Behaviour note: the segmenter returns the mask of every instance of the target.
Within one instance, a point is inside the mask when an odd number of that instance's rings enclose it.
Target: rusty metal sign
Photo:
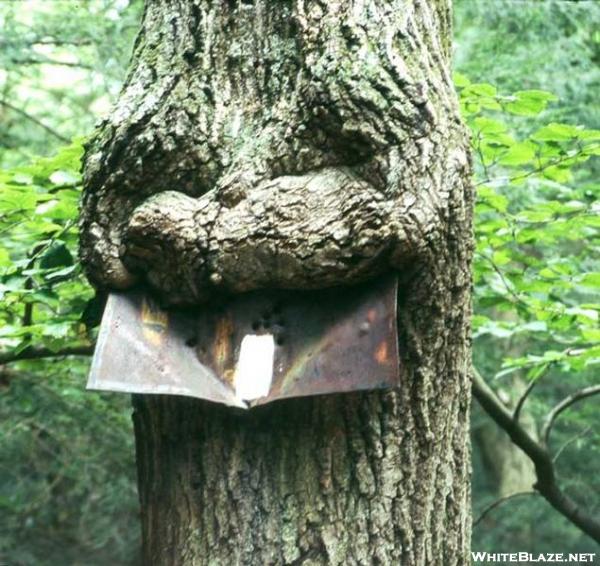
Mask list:
[[[358,286],[314,291],[260,291],[238,296],[211,306],[185,310],[162,310],[148,295],[141,292],[115,293],[110,295],[103,318],[88,382],[88,389],[136,393],[185,395],[245,408],[284,398],[331,393],[395,387],[400,379],[396,321],[397,277],[389,276],[379,281]]]

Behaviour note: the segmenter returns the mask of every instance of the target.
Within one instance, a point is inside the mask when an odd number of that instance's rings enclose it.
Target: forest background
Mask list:
[[[82,276],[76,253],[81,146],[96,121],[108,111],[122,83],[143,7],[141,0],[3,0],[0,9],[0,565],[133,565],[139,563],[139,533],[132,426],[128,396],[85,392],[85,380],[102,305]],[[600,2],[544,0],[455,0],[455,80],[464,116],[472,131],[478,201],[476,213],[477,249],[474,268],[474,367],[509,410],[516,411],[520,426],[551,451],[560,487],[592,516],[600,515],[599,377],[600,345],[599,169],[600,139]],[[546,552],[598,552],[598,546],[536,493],[534,464],[474,401],[472,415],[474,550]]]

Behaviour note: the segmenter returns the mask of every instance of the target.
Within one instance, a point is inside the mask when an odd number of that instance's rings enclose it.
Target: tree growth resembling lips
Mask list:
[[[144,274],[152,285],[171,303],[191,303],[205,301],[214,287],[231,292],[241,292],[264,287],[307,289],[354,283],[406,262],[413,252],[411,241],[406,236],[407,228],[397,216],[399,206],[349,169],[329,168],[314,173],[298,176],[286,176],[249,186],[211,191],[196,199],[174,191],[158,193],[136,208],[125,230],[122,259],[131,272]],[[228,197],[233,193],[241,197],[234,200]]]
[[[271,39],[280,41],[281,52],[274,58],[256,55],[264,52],[263,38],[254,34],[254,10],[236,11],[234,19],[223,18],[207,6],[216,43],[202,43],[206,59],[174,56],[160,45],[140,44],[131,75],[111,117],[90,144],[86,156],[86,189],[81,226],[82,259],[91,280],[101,287],[126,288],[143,277],[170,303],[186,304],[205,301],[215,287],[236,293],[263,287],[314,288],[350,284],[430,257],[444,230],[449,194],[468,170],[466,142],[442,57],[432,61],[429,50],[417,42],[408,42],[403,51],[392,46],[407,33],[405,17],[387,12],[376,25],[370,20],[362,32],[339,29],[323,16],[323,7],[297,4],[268,8]],[[229,25],[240,33],[239,44],[220,43]],[[157,59],[165,64],[153,67],[154,80],[147,67]],[[205,37],[198,27],[199,38],[188,36],[191,45]],[[342,3],[331,14],[350,9]],[[148,22],[158,7],[151,4]]]

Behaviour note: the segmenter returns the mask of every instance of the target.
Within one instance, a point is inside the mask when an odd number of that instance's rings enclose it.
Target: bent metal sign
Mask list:
[[[88,382],[89,389],[152,394],[169,394],[191,396],[242,408],[248,408],[277,399],[321,394],[396,387],[399,377],[399,361],[397,337],[397,277],[391,276],[357,286],[313,291],[257,291],[223,300],[209,306],[183,310],[162,310],[149,294],[138,291],[110,294],[103,318]]]

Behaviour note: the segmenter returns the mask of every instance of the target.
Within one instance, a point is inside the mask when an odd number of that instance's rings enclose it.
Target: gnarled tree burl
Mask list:
[[[400,390],[283,401],[242,415],[231,409],[180,398],[137,396],[134,400],[145,564],[213,564],[217,565],[316,564],[467,564],[470,525],[468,423],[469,395],[469,313],[472,195],[469,183],[468,142],[460,120],[450,74],[450,0],[275,1],[148,0],[126,83],[112,112],[87,146],[81,226],[81,254],[91,280],[103,288],[126,288],[144,279],[170,304],[199,304],[218,292],[236,293],[258,288],[316,288],[355,283],[394,268],[400,274],[399,327],[403,375]]]

